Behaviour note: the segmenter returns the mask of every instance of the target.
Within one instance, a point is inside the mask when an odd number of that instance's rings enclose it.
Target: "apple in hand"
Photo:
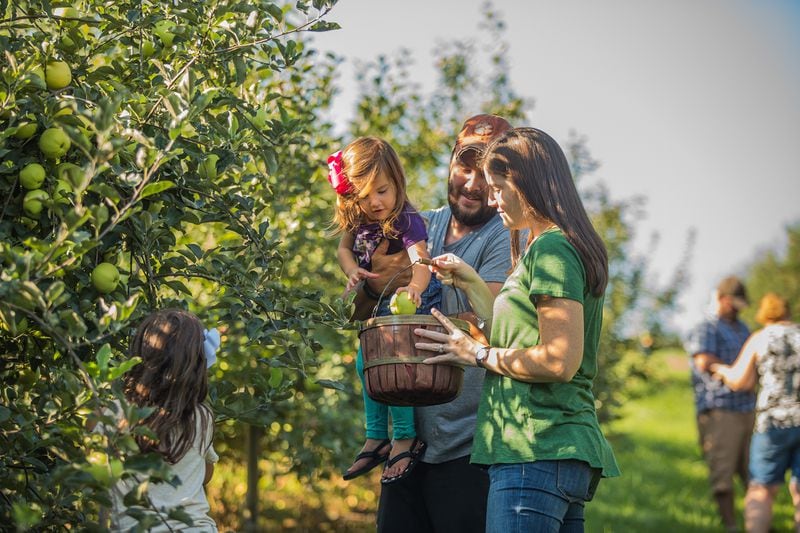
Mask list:
[[[395,293],[391,298],[389,306],[390,312],[394,315],[411,315],[416,314],[417,308],[414,302],[410,299],[408,292],[404,291],[399,293]]]
[[[212,180],[217,178],[217,170],[216,165],[219,158],[216,154],[209,154],[200,164],[198,167],[198,173],[201,178],[206,179],[212,179]]]
[[[50,197],[46,191],[39,189],[28,191],[23,199],[23,209],[28,216],[35,219],[41,212],[44,206],[44,203],[49,200]]]
[[[69,85],[72,80],[72,75],[70,67],[66,62],[60,61],[49,61],[45,67],[45,81],[48,89],[55,90],[63,89]]]
[[[62,128],[54,127],[44,131],[39,139],[38,146],[43,155],[48,159],[57,159],[65,155],[71,146],[71,141]]]
[[[120,280],[120,275],[118,270],[112,263],[104,262],[97,265],[91,273],[91,280],[95,288],[101,293],[106,294],[112,292],[117,286]]]
[[[42,185],[46,177],[45,169],[39,163],[30,163],[21,170],[19,174],[20,183],[25,189],[32,190],[39,189]]]

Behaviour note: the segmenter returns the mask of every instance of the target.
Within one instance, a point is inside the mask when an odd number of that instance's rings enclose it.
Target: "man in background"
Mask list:
[[[734,507],[734,490],[733,479],[737,473],[746,487],[748,482],[749,446],[754,424],[755,395],[753,391],[734,392],[720,380],[714,379],[708,369],[713,363],[732,364],[749,335],[748,327],[738,319],[739,313],[748,303],[745,287],[737,277],[730,276],[720,282],[715,292],[715,314],[700,324],[691,332],[686,348],[691,360],[692,383],[694,387],[699,437],[704,458],[708,465],[710,482],[723,524],[728,531],[738,530]]]

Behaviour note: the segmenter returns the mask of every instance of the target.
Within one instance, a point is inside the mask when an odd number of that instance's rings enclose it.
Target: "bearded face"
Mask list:
[[[467,150],[455,158],[451,165],[451,169],[448,184],[448,201],[452,214],[459,223],[468,226],[478,226],[487,222],[496,214],[496,210],[488,205],[488,188],[482,171],[477,164],[478,153],[474,150]]]

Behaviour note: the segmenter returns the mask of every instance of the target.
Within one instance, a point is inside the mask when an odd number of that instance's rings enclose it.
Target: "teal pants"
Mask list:
[[[377,402],[368,396],[364,376],[364,366],[362,350],[359,346],[356,362],[356,368],[362,383],[362,391],[365,407],[366,429],[366,438],[382,440],[388,438],[388,414],[391,413],[393,433],[393,439],[398,440],[414,438],[416,435],[414,423],[414,412],[412,407],[391,406]]]

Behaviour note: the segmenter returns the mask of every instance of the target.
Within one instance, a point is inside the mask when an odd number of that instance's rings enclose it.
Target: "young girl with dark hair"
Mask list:
[[[130,531],[139,521],[136,517],[148,516],[156,518],[149,531],[157,532],[187,530],[217,532],[217,527],[209,514],[209,506],[204,490],[213,473],[213,466],[219,459],[212,446],[213,430],[213,414],[205,402],[208,392],[207,368],[214,362],[220,338],[216,329],[205,331],[197,316],[182,310],[170,309],[155,312],[145,318],[139,326],[130,345],[130,354],[142,360],[122,377],[126,401],[139,407],[153,407],[153,413],[136,424],[150,431],[133,433],[142,453],[153,452],[162,456],[179,483],[150,482],[145,494],[149,507],[127,506],[124,502],[125,495],[144,481],[139,476],[119,480],[112,489],[112,531]],[[169,513],[180,507],[193,521],[191,528],[182,522],[168,518]],[[124,429],[127,422],[121,419],[119,425]]]

